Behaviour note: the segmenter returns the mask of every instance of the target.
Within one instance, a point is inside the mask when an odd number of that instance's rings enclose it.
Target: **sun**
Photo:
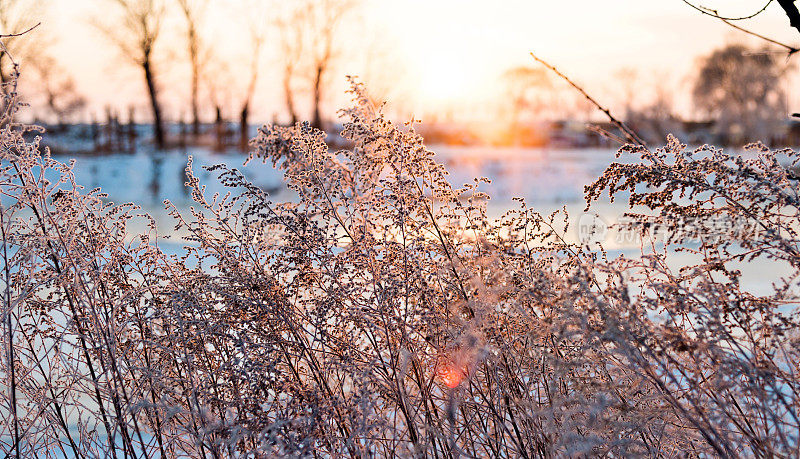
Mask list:
[[[460,385],[466,375],[466,370],[451,362],[446,362],[441,364],[437,369],[437,374],[440,379],[448,388],[453,389]]]
[[[467,69],[466,63],[447,56],[437,56],[426,60],[422,67],[418,88],[418,92],[423,101],[439,105],[450,103],[469,97],[471,73]]]

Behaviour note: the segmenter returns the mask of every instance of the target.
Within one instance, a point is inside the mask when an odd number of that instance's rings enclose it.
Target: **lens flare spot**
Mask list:
[[[439,378],[447,387],[452,389],[457,387],[464,379],[465,373],[463,370],[451,364],[442,364],[439,368],[437,372]]]

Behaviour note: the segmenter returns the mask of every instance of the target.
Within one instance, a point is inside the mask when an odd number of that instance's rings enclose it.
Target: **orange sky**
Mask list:
[[[669,85],[685,95],[690,90],[689,77],[698,57],[727,42],[746,38],[721,22],[698,13],[679,0],[576,0],[567,2],[535,0],[364,0],[360,11],[352,17],[343,40],[346,45],[335,74],[335,92],[328,109],[343,102],[344,74],[370,75],[392,82],[386,94],[405,110],[418,115],[450,107],[480,114],[481,107],[497,94],[499,75],[511,66],[533,64],[528,54],[531,50],[558,66],[612,106],[620,101],[625,91],[614,77],[622,67],[637,68],[640,86]],[[44,0],[41,33],[50,36],[55,54],[91,101],[90,110],[98,114],[106,104],[122,108],[132,103],[145,113],[144,88],[137,70],[128,66],[92,26],[89,18],[108,18],[110,2],[103,0]],[[246,76],[236,68],[246,68],[248,45],[247,19],[254,16],[243,9],[244,0],[212,0],[205,26],[231,70],[218,77],[229,90],[230,110],[234,110]],[[159,57],[166,70],[160,80],[169,116],[178,117],[188,99],[187,71],[181,39],[182,19],[174,14],[167,21]],[[254,117],[263,120],[284,112],[276,65],[276,46],[268,44],[277,32],[268,28],[267,48],[255,103]],[[789,43],[800,43],[800,34],[793,32],[776,2],[761,15],[743,25]],[[703,0],[703,6],[719,9],[725,15],[748,14],[762,7],[765,0]],[[265,22],[270,20],[269,8],[262,12]]]

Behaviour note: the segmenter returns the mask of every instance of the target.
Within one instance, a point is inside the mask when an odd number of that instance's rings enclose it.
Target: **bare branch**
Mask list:
[[[783,8],[786,14],[790,20],[790,25],[796,29],[800,32],[800,12],[797,8],[794,0],[778,0],[779,5]]]
[[[622,132],[630,143],[646,147],[646,143],[630,128],[624,123],[613,116],[609,109],[603,107],[582,88],[575,83],[568,77],[562,73],[555,67],[551,65],[547,62],[541,59],[531,52],[530,54],[536,61],[540,63],[560,77],[577,90],[590,102],[606,115],[613,125],[614,124]]]
[[[788,51],[788,56],[792,56],[796,52],[800,51],[800,48],[794,47],[778,41],[732,23],[731,21],[737,21],[750,19],[759,15],[771,4],[773,0],[769,0],[761,9],[749,15],[738,17],[727,17],[720,15],[718,11],[713,9],[693,4],[686,0],[681,0],[686,4],[705,15],[716,18],[733,28],[750,35],[784,48]],[[797,28],[800,24],[800,14],[794,4],[794,0],[778,0],[779,4],[783,7],[787,14],[790,18],[792,26]]]
[[[787,49],[789,57],[790,56],[800,51],[800,49],[783,43],[762,35],[741,27],[737,25],[731,23],[726,20],[721,20],[731,27],[758,38],[768,42]]]
[[[743,16],[737,17],[728,17],[722,16],[715,10],[705,7],[694,4],[686,0],[682,0],[684,3],[703,14],[707,15],[726,21],[737,21],[749,19],[753,18],[759,15],[766,10],[766,8],[775,0],[768,0],[766,4],[761,8],[755,12],[751,14]]]
[[[161,104],[159,100],[155,65],[153,55],[163,22],[165,11],[163,3],[159,1],[149,0],[107,0],[118,6],[119,22],[117,26],[108,26],[99,18],[95,18],[95,24],[100,31],[116,44],[120,51],[136,65],[142,69],[153,115],[156,144],[162,149],[165,145],[165,128],[163,124]]]
[[[24,35],[38,27],[42,23],[40,22],[22,32],[10,34],[0,34],[0,38],[18,37]]]

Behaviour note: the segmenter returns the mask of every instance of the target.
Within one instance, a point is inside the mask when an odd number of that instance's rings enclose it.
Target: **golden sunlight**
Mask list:
[[[421,100],[437,105],[448,104],[464,98],[470,94],[470,90],[478,86],[475,80],[475,73],[468,67],[464,61],[457,59],[452,56],[437,56],[430,59],[422,65],[418,88],[416,96]]]
[[[437,374],[439,378],[448,388],[453,389],[460,385],[460,384],[464,379],[467,374],[467,370],[452,362],[447,362],[441,363],[437,369]]]

